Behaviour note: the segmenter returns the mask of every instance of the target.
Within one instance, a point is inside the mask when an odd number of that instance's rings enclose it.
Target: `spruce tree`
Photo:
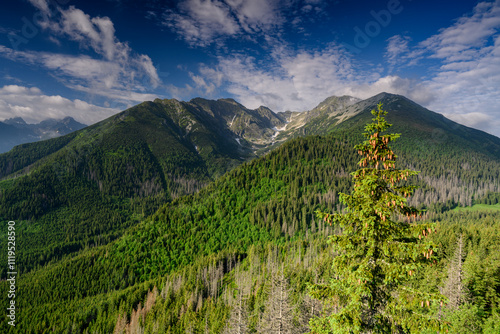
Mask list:
[[[352,194],[340,194],[340,201],[346,205],[345,213],[332,213],[316,212],[319,217],[340,228],[340,233],[329,237],[337,254],[333,258],[334,275],[328,284],[311,286],[312,295],[327,302],[327,308],[335,310],[332,314],[311,320],[312,333],[375,333],[420,332],[425,328],[441,328],[439,320],[432,313],[431,308],[442,302],[443,298],[440,294],[427,291],[416,291],[408,282],[423,266],[434,263],[436,247],[426,237],[433,232],[433,225],[414,222],[421,212],[407,204],[407,199],[417,187],[406,183],[408,178],[419,173],[414,170],[396,168],[396,155],[389,146],[400,134],[382,134],[392,125],[387,123],[384,117],[387,113],[380,103],[372,113],[375,117],[372,123],[365,126],[365,141],[354,147],[363,158],[359,161],[360,168],[351,174],[355,184]]]

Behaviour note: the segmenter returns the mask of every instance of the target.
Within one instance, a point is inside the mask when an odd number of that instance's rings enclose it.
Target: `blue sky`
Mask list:
[[[118,0],[85,1],[73,0],[22,0],[2,3],[0,14],[0,120],[21,115],[27,122],[36,122],[50,117],[59,118],[69,115],[86,124],[92,124],[128,107],[157,97],[187,100],[199,96],[211,99],[231,97],[250,108],[265,105],[276,111],[311,109],[327,97],[345,95],[367,98],[383,91],[404,95],[418,103],[463,124],[500,136],[500,1],[455,1],[399,0],[371,1],[343,0],[332,1],[312,0],[191,0],[171,1],[149,0],[136,1]]]

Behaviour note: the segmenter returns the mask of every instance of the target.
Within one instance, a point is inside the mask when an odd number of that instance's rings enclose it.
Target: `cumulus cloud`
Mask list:
[[[437,98],[433,92],[424,84],[419,80],[414,80],[393,75],[389,75],[372,82],[372,81],[353,85],[345,90],[346,94],[365,99],[374,96],[381,92],[385,92],[402,95],[420,104],[425,105],[429,104]]]
[[[449,117],[466,125],[478,128],[493,134],[500,136],[500,107],[498,103],[500,99],[500,47],[500,1],[493,2],[482,2],[475,7],[472,15],[461,17],[456,23],[433,36],[420,43],[419,47],[427,52],[428,57],[440,59],[443,63],[434,76],[424,82],[439,98],[426,105],[433,110],[441,112]]]
[[[0,119],[6,119],[14,117],[21,117],[29,123],[36,123],[49,118],[61,119],[65,117],[70,116],[81,123],[88,124],[92,124],[108,117],[120,111],[121,110],[110,108],[105,108],[90,104],[84,101],[78,99],[72,100],[56,95],[45,95],[38,87],[28,87],[16,85],[7,85],[0,88]]]
[[[279,0],[254,0],[250,1],[242,0],[181,0],[174,9],[169,9],[162,14],[162,23],[170,28],[191,45],[206,46],[228,37],[251,36],[256,34],[271,35],[277,34],[287,21],[287,13],[299,10],[305,12],[318,14],[322,9],[322,1],[311,1],[307,0],[301,1]],[[295,19],[291,21],[292,26],[298,27],[301,21],[296,14]]]
[[[110,61],[96,59],[83,55],[77,56],[31,51],[17,51],[0,45],[0,55],[11,60],[44,67],[64,83],[67,87],[94,95],[104,96],[108,98],[118,99],[124,102],[139,102],[156,98],[156,95],[131,91],[132,86],[135,85],[134,78],[134,71],[126,72],[125,69],[118,64]]]
[[[17,51],[0,45],[0,55],[14,61],[42,66],[51,71],[51,74],[68,87],[109,98],[117,98],[126,103],[142,101],[151,96],[150,94],[143,94],[146,90],[155,89],[161,82],[150,56],[135,53],[127,43],[119,41],[115,35],[115,29],[112,21],[107,17],[92,17],[72,5],[68,9],[56,8],[52,13],[46,0],[29,0],[33,5],[46,15],[45,19],[39,23],[46,31],[59,38],[78,42],[83,50],[91,51],[87,55],[83,54],[77,56],[46,52],[32,51]],[[135,100],[127,100],[131,96],[135,96]],[[136,93],[131,95],[130,90]]]
[[[210,82],[216,87],[221,87],[235,96],[240,102],[249,107],[255,108],[263,104],[275,111],[295,110],[300,111],[311,109],[327,97],[334,95],[349,95],[362,98],[367,98],[382,92],[387,92],[404,95],[420,103],[428,103],[434,98],[433,94],[424,86],[420,82],[395,76],[380,77],[376,72],[370,73],[364,73],[357,69],[352,60],[341,48],[332,46],[321,51],[303,51],[294,52],[283,49],[274,52],[272,66],[268,67],[264,66],[255,58],[244,56],[219,57],[218,65],[214,68],[203,66],[200,71],[200,75],[204,78],[203,84]]]
[[[215,69],[203,68],[200,72],[209,80],[217,86],[226,85],[225,89],[235,96],[244,105],[255,108],[261,105],[265,105],[276,111],[293,110],[305,110],[318,103],[327,96],[333,94],[342,88],[352,71],[349,59],[339,49],[332,47],[319,52],[300,51],[296,53],[280,50],[273,55],[274,59],[270,67],[263,66],[255,58],[243,56],[220,57],[218,64]]]
[[[493,2],[484,2],[478,3],[474,9],[472,16],[464,16],[458,19],[455,24],[447,28],[443,29],[437,34],[421,42],[420,47],[430,53],[430,57],[438,58],[447,61],[462,61],[473,60],[475,56],[480,55],[490,39],[497,33],[500,26],[500,1]]]
[[[190,77],[193,81],[198,89],[200,89],[204,91],[205,95],[210,95],[215,91],[216,85],[213,83],[207,82],[202,76],[196,75],[191,72],[188,73]]]
[[[50,22],[46,27],[59,35],[63,35],[74,41],[78,41],[83,48],[89,48],[119,69],[118,74],[128,73],[127,81],[130,81],[137,77],[145,77],[149,79],[153,88],[157,87],[160,81],[159,77],[155,69],[149,56],[134,53],[127,43],[121,42],[116,38],[114,26],[111,20],[107,17],[96,17],[92,18],[87,14],[71,5],[67,10],[60,10],[61,16],[59,20]]]
[[[177,7],[178,12],[171,10],[166,11],[163,17],[165,25],[175,30],[188,42],[192,44],[205,45],[210,44],[217,37],[223,35],[235,35],[240,29],[236,20],[231,14],[229,6],[223,2],[215,0],[186,0],[180,2]]]

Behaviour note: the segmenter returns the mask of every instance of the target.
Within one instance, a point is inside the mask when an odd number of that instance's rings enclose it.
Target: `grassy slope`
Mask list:
[[[496,211],[500,210],[500,203],[498,203],[493,205],[483,204],[476,204],[471,206],[465,207],[457,207],[452,210],[458,212],[469,211],[474,211],[472,212],[480,211]]]

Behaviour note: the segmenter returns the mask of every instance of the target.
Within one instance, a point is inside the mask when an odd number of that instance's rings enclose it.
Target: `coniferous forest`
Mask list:
[[[444,333],[500,333],[500,149],[494,141],[456,146],[455,133],[443,131],[430,138],[425,127],[416,128],[390,115],[398,108],[386,104],[370,109],[385,108],[389,114],[365,112],[319,135],[298,135],[257,158],[240,159],[218,144],[220,134],[203,129],[197,134],[206,145],[205,153],[199,154],[183,140],[188,134],[157,128],[130,134],[131,122],[147,129],[161,112],[141,106],[133,121],[119,119],[47,141],[19,146],[0,156],[0,247],[7,248],[7,221],[16,219],[17,312],[15,329],[8,325],[6,316],[0,323],[1,333]],[[7,296],[7,258],[0,259],[0,295]],[[164,155],[174,146],[178,156]],[[2,297],[1,308],[5,310],[9,301]]]

